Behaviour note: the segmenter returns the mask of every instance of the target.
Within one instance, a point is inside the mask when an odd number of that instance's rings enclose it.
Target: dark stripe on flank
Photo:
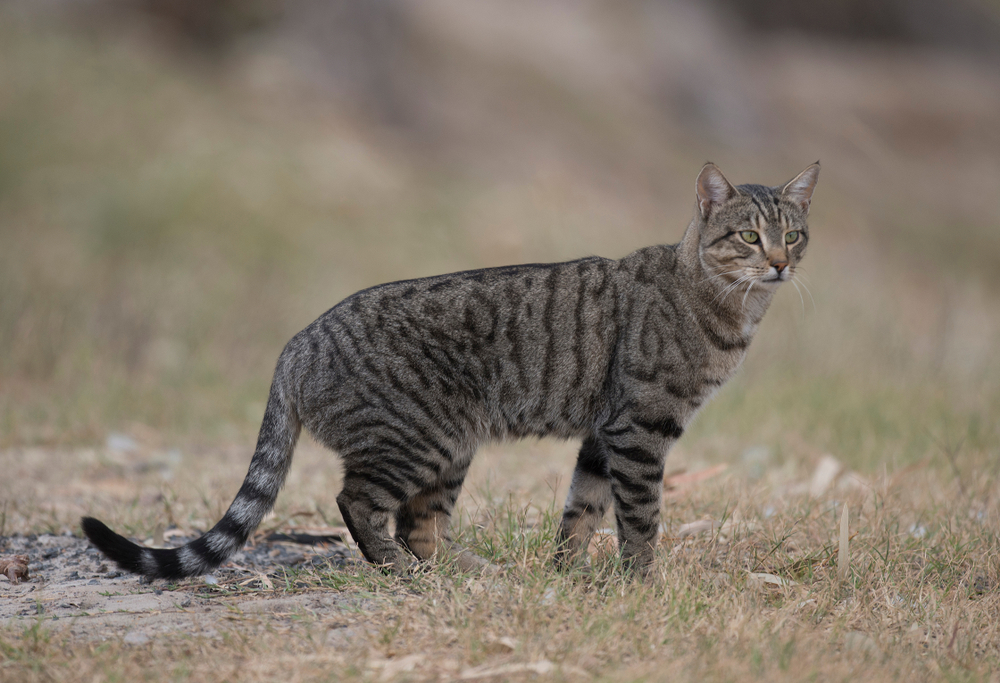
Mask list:
[[[351,476],[352,479],[361,479],[365,482],[357,484],[359,490],[364,491],[371,486],[376,486],[382,489],[392,497],[399,501],[405,500],[408,496],[404,487],[396,482],[389,476],[382,474],[365,471],[354,471]],[[345,489],[347,489],[347,482],[345,481]]]
[[[465,475],[464,473],[460,476],[456,476],[445,480],[441,482],[442,488],[446,490],[460,488],[462,487],[464,482]]]
[[[587,282],[585,265],[581,264],[577,270],[577,276],[579,281],[577,291],[577,298],[574,313],[573,348],[575,363],[574,376],[570,386],[577,386],[584,374],[586,360],[584,355],[583,340],[584,334],[583,319]],[[571,405],[575,392],[566,392],[563,408],[563,415],[569,418]]]
[[[605,428],[600,431],[603,435],[612,437],[619,436],[632,432],[634,428],[631,423],[619,428],[613,429],[609,429]]]
[[[556,292],[558,272],[556,269],[551,269],[545,278],[546,299],[543,313],[542,324],[546,338],[545,353],[542,370],[542,376],[540,394],[543,400],[539,401],[540,417],[544,417],[547,413],[549,394],[555,368],[553,358],[555,354],[555,337],[552,324],[552,310]]]

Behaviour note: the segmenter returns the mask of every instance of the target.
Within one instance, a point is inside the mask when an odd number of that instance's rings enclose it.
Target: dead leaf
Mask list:
[[[370,668],[380,670],[379,681],[387,681],[396,677],[401,673],[411,672],[420,664],[425,660],[425,656],[421,654],[411,654],[404,657],[375,660],[371,660],[368,664]]]
[[[701,520],[684,524],[679,527],[676,536],[681,539],[708,531],[712,531],[721,526],[721,522],[714,520]]]
[[[728,464],[723,463],[699,471],[688,473],[684,471],[669,475],[664,478],[664,490],[670,492],[682,487],[689,486],[716,476],[723,472],[728,468]]]
[[[756,573],[752,572],[748,574],[752,583],[762,587],[768,585],[779,587],[785,587],[799,585],[795,581],[781,577],[768,573]]]
[[[461,680],[472,680],[495,677],[507,677],[524,673],[533,673],[541,675],[546,675],[558,670],[563,674],[570,674],[589,678],[590,674],[581,668],[568,665],[558,667],[546,658],[535,662],[525,663],[514,663],[495,666],[483,666],[467,669],[457,677]]]
[[[238,584],[239,586],[244,587],[255,581],[260,581],[262,589],[273,590],[273,584],[267,575],[259,571],[255,576],[246,579]],[[243,571],[249,571],[248,569]]]
[[[512,638],[508,636],[504,636],[490,641],[485,644],[485,650],[491,654],[507,654],[513,652],[517,646],[517,642]]]
[[[0,574],[6,575],[12,584],[18,584],[20,580],[27,580],[29,576],[28,569],[29,559],[29,555],[14,555],[0,558]]]

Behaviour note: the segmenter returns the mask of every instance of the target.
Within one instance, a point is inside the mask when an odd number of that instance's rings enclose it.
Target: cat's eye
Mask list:
[[[799,231],[791,231],[786,233],[784,239],[787,244],[792,244],[796,242],[799,238]]]
[[[760,238],[758,233],[754,231],[741,231],[740,235],[744,241],[748,243],[753,244],[758,242]]]

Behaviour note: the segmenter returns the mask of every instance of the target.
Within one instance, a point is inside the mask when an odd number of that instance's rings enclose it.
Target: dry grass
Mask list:
[[[271,575],[274,591],[187,581],[174,590],[207,591],[225,603],[307,592],[363,599],[361,608],[321,608],[286,614],[231,614],[215,639],[164,634],[143,645],[130,645],[115,636],[100,642],[75,639],[46,617],[28,618],[7,627],[0,636],[0,668],[7,680],[272,680],[279,675],[295,680],[448,680],[458,677],[495,680],[536,676],[579,680],[898,680],[989,680],[999,663],[997,525],[1000,508],[993,474],[962,485],[942,467],[923,462],[890,476],[841,475],[819,498],[808,494],[810,471],[770,471],[758,480],[740,469],[669,492],[664,508],[664,542],[654,575],[642,583],[622,574],[609,540],[596,545],[590,574],[556,572],[551,565],[557,511],[544,495],[497,488],[488,467],[480,467],[464,500],[457,533],[462,541],[507,569],[498,577],[464,574],[442,562],[409,579],[386,577],[368,567],[317,569]],[[240,477],[232,470],[186,462],[166,484],[161,469],[129,475],[134,495],[111,474],[157,458],[145,450],[114,465],[78,462],[59,475],[77,481],[77,497],[61,497],[62,509],[46,509],[45,503],[8,510],[8,524],[20,530],[63,528],[58,517],[70,518],[83,508],[98,509],[141,538],[164,520],[164,506],[184,528],[214,517]],[[319,486],[313,479],[329,463],[326,452],[306,447],[272,524],[304,512],[317,516],[332,499],[337,482]],[[559,445],[546,443],[502,453],[530,474],[545,476],[533,454],[550,450],[546,467],[571,455]],[[5,470],[27,475],[26,461],[50,471],[56,456],[6,451]],[[839,533],[844,506],[849,509],[849,571],[843,579],[838,570]],[[716,521],[687,536],[682,525],[699,520]]]
[[[271,615],[232,613],[216,639],[167,634],[143,645],[73,638],[46,617],[28,618],[0,630],[0,679],[5,681],[134,680],[478,680],[540,677],[561,680],[997,680],[998,665],[997,454],[1000,449],[1000,310],[995,272],[997,212],[942,174],[925,208],[897,176],[877,193],[891,170],[926,180],[935,168],[888,146],[879,151],[889,168],[852,160],[833,133],[839,109],[816,129],[798,120],[794,136],[816,140],[822,158],[843,161],[825,168],[814,206],[814,240],[805,267],[810,293],[781,292],[741,373],[696,420],[667,465],[693,471],[728,462],[727,473],[669,493],[663,511],[665,540],[654,576],[643,584],[621,574],[607,540],[597,548],[591,575],[557,573],[551,566],[553,529],[574,459],[574,445],[544,441],[491,447],[474,464],[457,528],[464,541],[508,570],[494,579],[465,575],[444,563],[403,582],[361,567],[274,577],[275,591],[364,597],[364,610],[326,609]],[[274,360],[287,338],[340,298],[371,283],[474,267],[625,252],[649,242],[677,240],[689,213],[687,189],[706,151],[787,175],[817,156],[811,141],[767,155],[653,130],[621,110],[577,111],[580,100],[600,110],[600,98],[563,101],[551,93],[531,105],[595,141],[568,162],[492,174],[429,157],[364,121],[286,91],[217,73],[196,76],[136,39],[106,40],[17,20],[0,26],[0,534],[76,531],[78,515],[89,512],[142,539],[164,522],[204,529],[220,516],[245,473]],[[272,523],[301,515],[335,525],[339,470],[333,457],[306,442],[301,448]],[[816,496],[807,492],[817,463],[830,453],[849,471]],[[188,583],[182,590],[210,592],[227,605],[253,589]],[[639,165],[605,162],[625,129]],[[492,65],[515,96],[527,66]],[[844,577],[837,571],[845,506],[849,533]],[[135,449],[111,449],[106,438],[115,431],[131,436]],[[710,530],[679,538],[683,525],[702,520]],[[547,139],[546,123],[524,120],[536,140]],[[696,153],[666,144],[684,138]]]

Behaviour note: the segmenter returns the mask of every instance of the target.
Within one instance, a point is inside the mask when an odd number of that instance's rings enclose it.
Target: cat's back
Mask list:
[[[392,282],[365,289],[347,297],[313,324],[334,323],[353,327],[364,326],[371,332],[396,332],[414,326],[469,343],[489,341],[500,331],[541,322],[547,315],[556,327],[568,321],[559,319],[578,304],[596,304],[613,280],[619,263],[597,256],[566,262],[523,264],[465,271],[417,279]]]
[[[491,268],[389,283],[361,291],[345,299],[300,333],[290,344],[309,360],[305,381],[313,387],[309,395],[329,391],[343,392],[359,387],[386,387],[396,395],[414,396],[437,403],[463,401],[481,408],[492,429],[511,434],[574,432],[593,413],[618,330],[616,315],[620,262],[593,256],[576,261]]]

